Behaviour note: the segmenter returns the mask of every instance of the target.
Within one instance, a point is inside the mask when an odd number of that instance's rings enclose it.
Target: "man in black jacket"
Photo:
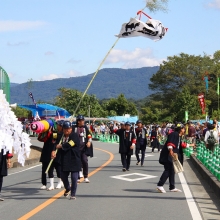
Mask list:
[[[71,194],[70,199],[76,199],[75,195],[76,193],[77,186],[78,174],[81,169],[80,152],[80,142],[78,137],[77,134],[72,132],[72,126],[71,122],[67,121],[63,121],[63,136],[61,140],[61,145],[57,140],[56,145],[57,143],[56,148],[61,150],[61,178],[64,184],[64,186],[66,190],[64,194],[65,197],[67,197],[71,190]],[[71,188],[68,179],[68,177],[71,172]],[[53,155],[54,159],[55,155]]]
[[[135,152],[137,160],[136,166],[137,164],[138,166],[141,162],[141,166],[143,166],[145,157],[145,153],[147,144],[147,132],[145,128],[143,126],[142,121],[139,120],[135,123],[137,124],[137,128],[135,129],[137,141],[136,142],[136,148]],[[139,157],[139,152],[141,151],[141,161]]]
[[[160,164],[164,165],[164,171],[157,185],[157,190],[162,193],[166,193],[166,192],[163,187],[163,186],[168,178],[169,178],[169,188],[171,192],[180,192],[182,191],[176,188],[175,187],[175,175],[174,171],[173,162],[174,153],[177,154],[179,160],[182,165],[183,163],[183,148],[190,146],[182,141],[182,136],[183,136],[185,132],[185,128],[183,124],[179,123],[176,127],[174,131],[168,135],[168,138],[162,150],[160,155],[159,162]]]
[[[129,171],[131,158],[131,155],[133,155],[133,150],[135,146],[136,142],[136,140],[135,135],[133,131],[131,131],[131,124],[128,122],[126,122],[125,125],[125,129],[117,129],[116,124],[114,127],[114,131],[119,137],[119,152],[121,155],[121,159],[123,167],[122,171],[125,172],[125,171]]]
[[[86,125],[85,124],[85,120],[83,115],[78,115],[76,119],[76,125],[73,126],[73,132],[79,137],[80,143],[80,156],[82,164],[83,170],[83,176],[81,171],[79,176],[80,178],[83,177],[84,175],[84,181],[85,183],[89,183],[90,182],[88,178],[88,156],[92,157],[93,156],[92,143],[92,137]],[[80,180],[79,181],[80,183]]]

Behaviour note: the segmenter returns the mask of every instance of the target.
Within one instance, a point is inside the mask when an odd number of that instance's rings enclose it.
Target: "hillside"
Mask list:
[[[106,99],[116,97],[121,93],[125,94],[126,98],[141,99],[153,93],[149,90],[148,85],[150,81],[151,76],[158,71],[159,67],[146,67],[135,69],[130,69],[108,68],[100,70],[88,92],[90,94],[94,94],[100,99]],[[79,77],[63,78],[45,81],[33,81],[31,90],[27,90],[27,83],[19,84],[15,86],[11,86],[11,103],[27,104],[31,104],[33,102],[28,98],[28,94],[30,91],[32,92],[36,101],[40,100],[47,101],[53,101],[54,97],[58,96],[58,89],[62,87],[74,89],[84,92],[87,86],[93,75],[92,73],[88,75]]]

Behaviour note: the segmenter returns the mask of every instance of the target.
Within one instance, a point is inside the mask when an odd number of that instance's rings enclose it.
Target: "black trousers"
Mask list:
[[[42,162],[42,172],[41,179],[42,185],[46,185],[45,186],[47,185],[46,173],[45,173],[47,168],[49,164],[49,162]],[[53,178],[54,177],[53,173],[54,167],[51,166],[48,172],[48,176],[49,178]]]
[[[165,169],[157,185],[159,186],[163,186],[169,177],[169,188],[170,190],[175,189],[175,174],[173,164],[170,162],[164,164],[164,169]]]
[[[130,155],[126,153],[121,153],[121,159],[123,167],[124,168],[127,170],[129,170],[130,167],[131,155]]]
[[[86,178],[88,177],[88,158],[84,151],[79,152],[81,153],[81,159],[83,171],[83,175],[85,179]]]
[[[63,182],[64,186],[67,191],[70,190],[71,190],[71,196],[74,197],[75,197],[76,192],[77,188],[77,184],[78,176],[79,175],[77,170],[77,172],[67,171],[61,171],[61,178]],[[71,172],[71,188],[69,182],[68,177]]]
[[[0,194],[1,192],[3,181],[3,177],[4,176],[0,175]]]
[[[136,148],[135,153],[137,160],[139,163],[141,161],[141,165],[145,164],[144,163],[145,155],[145,151],[147,150],[144,149]],[[139,156],[139,152],[141,151],[141,160],[140,160]]]
[[[50,174],[52,174],[51,176],[53,176],[53,177],[48,177],[51,178],[55,177],[54,176],[53,174],[54,170],[55,168],[57,175],[58,178],[61,178],[61,164],[57,163],[58,162],[53,162],[50,169],[51,169],[51,171],[49,170],[48,174],[50,171]]]

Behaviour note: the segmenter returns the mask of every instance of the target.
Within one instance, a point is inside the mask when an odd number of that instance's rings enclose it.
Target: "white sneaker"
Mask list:
[[[43,190],[47,189],[48,188],[44,185],[39,188]]]
[[[87,178],[85,178],[84,181],[86,183],[90,183],[89,179]]]
[[[49,191],[54,190],[54,186],[50,186],[47,190]]]
[[[171,192],[182,192],[182,191],[176,188],[171,190],[169,191]]]
[[[81,182],[79,178],[77,181],[77,183],[80,183]]]
[[[161,186],[157,186],[157,190],[161,193],[166,193],[165,189]]]
[[[0,193],[0,201],[4,201],[4,199],[1,195]]]

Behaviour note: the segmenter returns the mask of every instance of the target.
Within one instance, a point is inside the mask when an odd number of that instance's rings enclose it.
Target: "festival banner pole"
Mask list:
[[[82,101],[87,92],[95,78],[99,71],[102,66],[112,50],[115,46],[119,40],[120,38],[119,36],[112,46],[105,56],[101,63],[100,64],[98,68],[94,74],[87,87],[80,99],[80,100],[70,120],[71,121],[73,121],[73,117],[74,117],[78,109],[79,108]],[[50,163],[49,164],[45,173],[47,174],[54,159],[51,159]],[[56,149],[55,154],[56,155],[58,150],[59,149]],[[140,11],[142,11],[148,6],[146,6]],[[62,137],[61,139],[59,144],[61,144],[62,140]]]
[[[98,68],[94,74],[86,89],[81,97],[81,98],[72,116],[72,118],[76,116],[75,115],[78,109],[79,108],[82,101],[87,92],[95,78],[99,71],[102,66],[112,50],[118,42],[120,38],[119,36],[117,39],[110,49],[107,53],[106,55],[100,64]],[[141,10],[139,11],[143,11],[147,6],[146,6]]]

